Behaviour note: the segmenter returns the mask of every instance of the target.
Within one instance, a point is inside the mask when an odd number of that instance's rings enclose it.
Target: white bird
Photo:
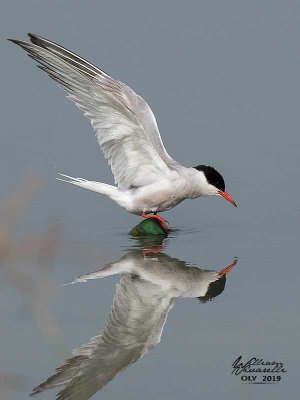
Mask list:
[[[68,97],[83,111],[85,116],[89,118],[95,131],[98,142],[111,168],[117,186],[64,175],[58,179],[106,196],[131,213],[141,215],[146,218],[157,218],[166,229],[166,221],[156,213],[171,209],[185,199],[214,195],[223,197],[236,207],[235,202],[225,190],[224,178],[213,167],[202,165],[190,168],[186,168],[170,157],[163,145],[155,118],[150,108],[144,99],[123,83],[114,79],[97,67],[61,46],[42,37],[29,33],[30,42],[8,39],[23,48],[31,58],[38,62],[40,68],[46,72],[52,78],[68,93]]]
[[[213,299],[225,289],[226,275],[235,265],[236,261],[221,271],[203,270],[196,267],[190,267],[184,262],[164,254],[153,254],[145,257],[142,251],[130,251],[118,261],[104,266],[101,270],[84,275],[71,283],[84,282],[91,279],[97,279],[120,274],[120,281],[117,285],[112,307],[105,329],[88,343],[73,351],[73,357],[66,360],[64,364],[56,369],[56,373],[34,389],[32,395],[39,393],[45,390],[61,386],[66,386],[57,396],[57,400],[87,400],[95,393],[102,388],[120,372],[132,364],[160,343],[162,332],[169,312],[175,304],[177,298],[198,298],[203,303]]]

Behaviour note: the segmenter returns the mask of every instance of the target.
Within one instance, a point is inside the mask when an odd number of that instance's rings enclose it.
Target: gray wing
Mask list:
[[[32,395],[57,386],[65,385],[64,389],[58,394],[57,400],[84,400],[88,399],[116,376],[121,371],[135,362],[152,347],[159,343],[162,331],[167,315],[175,300],[166,300],[157,286],[128,274],[121,276],[120,282],[117,286],[116,293],[106,327],[103,333],[91,339],[89,343],[73,351],[74,357],[67,359],[63,365],[56,369],[56,373],[33,390]]]
[[[39,63],[39,67],[46,72],[68,93],[68,97],[83,111],[85,116],[90,119],[100,145],[111,167],[116,182],[121,189],[152,183],[157,180],[158,176],[167,175],[170,167],[178,165],[168,154],[164,148],[153,113],[147,103],[131,89],[121,82],[112,78],[103,71],[70,51],[48,40],[33,34],[28,34],[32,43],[15,40],[11,40],[27,51],[28,55]]]

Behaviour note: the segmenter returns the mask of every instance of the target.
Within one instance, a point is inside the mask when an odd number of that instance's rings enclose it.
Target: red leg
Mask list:
[[[156,214],[147,214],[144,212],[140,215],[143,217],[149,219],[149,218],[156,219],[167,232],[169,229],[168,221],[166,220],[162,217]]]
[[[148,255],[149,254],[157,254],[161,253],[163,249],[163,245],[161,244],[156,247],[158,248],[153,248],[147,249],[145,248],[142,250],[143,254],[144,257]]]

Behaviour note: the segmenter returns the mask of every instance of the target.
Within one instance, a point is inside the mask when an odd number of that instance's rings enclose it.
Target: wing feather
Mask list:
[[[149,139],[165,163],[171,167],[179,166],[177,162],[171,158],[164,147],[159,131],[155,117],[150,107],[142,97],[138,95],[129,87],[120,81],[115,80],[103,71],[76,54],[57,44],[39,36],[29,33],[29,35],[31,42],[40,46],[52,49],[50,50],[58,54],[76,67],[80,68],[94,77],[99,75],[105,77],[106,90],[111,90],[119,99],[126,106],[136,115],[142,124],[147,134]]]
[[[113,79],[103,71],[93,65],[82,58],[62,47],[48,40],[29,33],[31,43],[17,40],[10,40],[20,46],[38,63],[40,68],[44,71],[62,87],[68,93],[68,97],[83,111],[85,116],[89,118],[94,129],[101,148],[111,167],[116,182],[120,189],[126,189],[132,186],[141,186],[155,182],[160,177],[168,175],[171,167],[177,164],[166,152],[162,143],[154,116],[150,108],[144,100],[123,83]]]
[[[56,373],[34,389],[32,396],[45,390],[65,385],[58,395],[57,400],[87,400],[97,391],[102,388],[120,372],[134,363],[154,345],[159,343],[161,334],[168,312],[173,305],[174,301],[164,302],[164,291],[149,282],[145,282],[139,278],[133,279],[131,274],[123,274],[117,288],[111,311],[109,315],[106,327],[102,333],[94,337],[86,344],[73,351],[73,357],[66,360],[63,365],[56,369]]]

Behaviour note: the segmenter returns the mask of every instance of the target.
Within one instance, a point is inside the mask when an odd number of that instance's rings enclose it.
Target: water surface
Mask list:
[[[112,379],[95,397],[111,399],[121,396],[125,398],[152,398],[156,396],[179,399],[187,395],[193,399],[214,394],[227,399],[240,396],[250,398],[263,390],[265,398],[284,393],[285,387],[293,385],[296,368],[294,349],[299,320],[293,307],[285,308],[294,301],[297,283],[295,271],[291,277],[293,266],[286,263],[282,248],[275,249],[270,243],[262,243],[249,232],[244,236],[229,238],[225,233],[226,228],[220,227],[214,239],[192,228],[181,228],[171,233],[169,238],[153,244],[141,242],[130,237],[108,218],[107,225],[103,224],[101,233],[98,223],[90,221],[88,241],[83,232],[73,230],[61,237],[53,265],[41,252],[39,265],[30,264],[15,266],[15,274],[5,271],[1,294],[7,299],[2,308],[6,322],[3,333],[11,347],[3,346],[3,353],[7,358],[7,367],[20,375],[23,386],[13,394],[15,399],[24,398],[33,388],[54,373],[54,369],[72,356],[72,351],[96,337],[90,349],[90,359],[78,361],[86,364],[84,377],[73,381],[72,395],[77,392],[80,399],[88,388],[93,392],[98,388],[94,379],[97,374],[103,374],[103,384]],[[280,383],[263,388],[242,384],[239,377],[233,376],[231,364],[240,355],[262,357],[267,360],[283,361],[288,371]],[[232,263],[236,255],[240,261],[202,302],[210,282],[216,281],[216,273]],[[71,285],[62,285],[84,274],[103,269],[106,273],[85,276],[93,279]],[[28,279],[31,293],[26,292],[18,277],[20,273]],[[98,335],[105,329],[106,341],[101,345]],[[46,392],[38,396],[47,399],[53,398],[54,393]],[[66,373],[76,375],[76,368]],[[98,237],[90,234],[98,230]],[[116,311],[111,311],[113,300]],[[88,354],[79,350],[76,354]],[[88,383],[84,380],[88,375]]]
[[[24,38],[27,31],[43,35],[70,48],[129,85],[147,100],[156,116],[163,140],[170,155],[186,166],[203,164],[212,165],[225,176],[226,188],[238,205],[237,209],[216,197],[183,202],[165,215],[176,230],[163,244],[162,255],[181,261],[187,268],[196,267],[202,270],[219,271],[238,257],[238,263],[227,276],[224,290],[210,302],[202,303],[195,297],[177,297],[173,308],[169,311],[159,344],[117,376],[95,395],[94,399],[193,399],[270,399],[295,398],[299,384],[299,257],[300,215],[299,157],[300,151],[299,120],[300,88],[299,71],[300,3],[295,1],[238,2],[234,0],[205,2],[159,1],[143,2],[137,0],[101,2],[90,0],[85,8],[81,1],[63,2],[4,1],[0,16],[2,37]],[[72,351],[96,336],[105,328],[120,274],[67,286],[63,284],[118,260],[134,251],[141,252],[140,244],[130,238],[128,232],[139,220],[100,196],[54,181],[57,172],[113,184],[113,179],[88,122],[55,85],[15,46],[1,39],[1,67],[0,226],[0,311],[1,315],[0,368],[0,399],[24,400],[35,387],[54,373],[54,369],[72,355]],[[280,383],[263,385],[243,384],[238,377],[232,375],[232,362],[241,355],[247,359],[253,356],[283,362],[287,370]],[[39,395],[42,399],[53,399],[58,389]]]

